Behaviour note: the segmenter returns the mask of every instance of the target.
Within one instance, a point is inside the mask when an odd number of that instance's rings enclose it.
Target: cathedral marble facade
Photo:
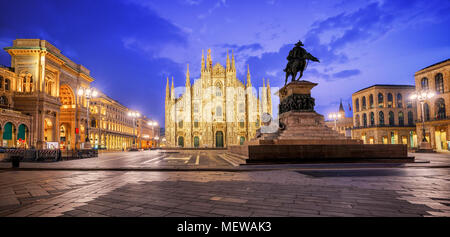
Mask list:
[[[165,133],[168,147],[226,147],[230,145],[243,144],[244,141],[255,138],[257,129],[259,128],[262,114],[267,113],[272,114],[272,108],[270,86],[268,81],[266,86],[263,78],[263,85],[258,94],[252,85],[249,67],[247,65],[247,84],[242,83],[236,76],[234,53],[230,61],[228,51],[225,68],[219,63],[213,64],[211,56],[211,50],[208,50],[206,61],[202,52],[201,75],[191,86],[188,64],[186,75],[186,82],[183,95],[176,97],[173,81],[169,88],[169,78],[167,78],[165,105]]]

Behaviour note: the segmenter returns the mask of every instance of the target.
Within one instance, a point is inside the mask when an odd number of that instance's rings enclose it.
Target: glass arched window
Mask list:
[[[402,108],[403,106],[402,96],[399,92],[397,95],[397,106],[398,108]]]
[[[216,109],[216,116],[221,117],[222,115],[222,107],[221,106],[217,106]]]
[[[394,114],[393,111],[390,111],[389,114],[389,118],[388,116],[389,121],[389,125],[392,126],[396,125],[395,124]]]
[[[442,119],[446,118],[445,103],[444,99],[443,98],[439,98],[436,102],[435,104],[436,112],[436,118],[438,119]]]
[[[384,119],[384,113],[385,112],[381,111],[379,113],[379,125],[383,126],[385,124]]]
[[[404,116],[403,112],[400,111],[398,114],[398,120],[399,126],[404,126]]]
[[[413,124],[414,126],[413,113],[412,111],[408,111],[408,125],[412,126]]]
[[[195,119],[194,122],[194,127],[197,128],[199,127],[199,123],[198,119]]]
[[[355,108],[356,112],[359,112],[359,99],[356,99],[355,102]]]
[[[215,91],[216,96],[220,97],[221,95],[222,97],[222,87],[220,83],[217,83],[215,88],[216,92]]]
[[[387,97],[388,99],[387,103],[388,107],[388,108],[392,108],[393,106],[393,97],[391,93],[388,93]]]
[[[443,77],[442,73],[438,73],[435,77],[436,92],[439,93],[444,93],[444,90]]]
[[[428,90],[429,86],[428,88],[428,78],[425,77],[421,79],[421,86],[423,90]]]
[[[362,98],[362,110],[365,110],[366,108],[366,98],[364,95]]]
[[[378,96],[378,107],[383,108],[384,106],[384,97],[382,93],[379,93]]]
[[[178,123],[178,127],[181,128],[183,128],[183,120],[180,120]]]
[[[244,103],[240,103],[239,106],[239,111],[240,113],[244,113],[245,112],[245,108]]]
[[[6,91],[9,91],[10,89],[10,80],[9,79],[5,79],[5,83],[4,86]]]
[[[241,136],[240,139],[240,145],[243,145],[245,141],[245,137]]]
[[[356,115],[355,120],[355,125],[356,127],[360,127],[360,116],[358,115]]]
[[[0,77],[0,89],[4,88],[3,87],[4,79],[1,75]]]
[[[239,124],[240,128],[244,128],[245,124],[244,119],[241,118],[239,122]]]
[[[363,115],[363,126],[366,127],[367,127],[367,115],[365,112]]]
[[[374,99],[372,94],[370,94],[369,99],[369,107],[370,109],[374,108]]]
[[[424,111],[425,121],[429,121],[430,119],[430,114],[429,107],[427,103],[424,103]]]
[[[374,126],[375,125],[375,121],[374,114],[373,112],[370,112],[370,126]]]
[[[196,113],[198,112],[198,103],[194,103],[194,107],[193,105],[194,109],[193,107],[194,113]]]
[[[8,100],[6,96],[0,96],[0,106],[3,107],[8,107]]]

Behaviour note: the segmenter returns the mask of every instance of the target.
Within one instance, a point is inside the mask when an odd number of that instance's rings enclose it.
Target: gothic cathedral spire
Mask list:
[[[271,93],[269,79],[267,81],[267,103],[268,113],[272,115],[272,106]]]
[[[251,77],[249,69],[249,65],[247,63],[247,87],[251,87],[252,86],[251,83]]]
[[[232,71],[236,71],[235,64],[235,60],[233,50],[232,51],[232,66],[231,67]]]
[[[190,87],[191,83],[190,85],[190,77],[189,68],[189,64],[187,64],[186,80],[186,88]]]
[[[167,76],[166,91],[166,103],[168,101],[170,97],[169,84],[169,79]]]
[[[202,48],[202,56],[201,67],[201,71],[204,71],[205,67],[204,51]]]
[[[212,62],[211,53],[211,49],[208,49],[207,56],[207,68],[210,72],[212,68]]]
[[[230,71],[231,70],[230,66],[230,62],[228,50],[227,51],[226,66],[226,71]]]
[[[174,88],[174,84],[173,75],[172,77],[171,92],[171,99],[174,100],[176,96],[175,95]]]

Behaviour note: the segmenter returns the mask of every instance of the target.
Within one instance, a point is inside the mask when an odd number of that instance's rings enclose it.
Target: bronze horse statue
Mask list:
[[[284,70],[286,73],[285,86],[287,83],[288,77],[292,75],[292,80],[290,81],[299,81],[300,79],[303,75],[303,73],[307,66],[309,61],[320,62],[317,58],[313,56],[300,46],[304,46],[302,42],[300,40],[295,46],[289,53],[289,54],[287,58],[288,62],[285,69]],[[300,74],[299,78],[296,78],[299,71],[301,73]]]

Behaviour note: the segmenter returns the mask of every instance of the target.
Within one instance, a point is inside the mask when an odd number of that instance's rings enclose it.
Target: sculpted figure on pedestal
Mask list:
[[[288,76],[292,76],[291,82],[292,81],[299,81],[300,79],[303,75],[303,73],[306,68],[308,64],[309,60],[316,62],[320,62],[318,61],[320,60],[313,56],[305,50],[302,46],[304,46],[302,42],[300,40],[295,46],[289,53],[287,57],[288,62],[284,70],[286,73],[285,85],[287,84]],[[299,71],[301,73],[300,74],[299,78],[296,78]]]

